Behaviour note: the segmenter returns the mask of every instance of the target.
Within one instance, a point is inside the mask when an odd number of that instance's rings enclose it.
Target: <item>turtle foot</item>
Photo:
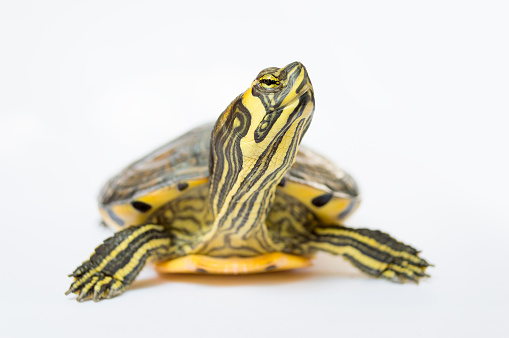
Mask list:
[[[409,282],[413,283],[418,284],[421,278],[431,277],[425,273],[427,267],[432,266],[425,260],[419,257],[417,253],[408,260],[399,257],[395,258],[395,261],[387,265],[384,270],[380,273],[378,277],[397,283],[405,283]]]
[[[416,283],[423,277],[430,277],[425,272],[427,267],[431,265],[427,261],[419,257],[419,251],[412,247],[396,240],[389,235],[378,230],[362,229],[355,229],[344,227],[323,225],[325,226],[317,226],[314,230],[315,239],[311,242],[312,247],[321,250],[336,254],[342,255],[360,270],[374,277],[382,278],[397,283],[413,282]]]
[[[87,265],[91,262],[86,262],[74,271],[69,277],[74,277],[74,280],[66,294],[74,293],[79,296],[75,299],[79,302],[92,299],[97,302],[103,299],[109,299],[121,294],[127,286],[123,281],[107,275],[94,268],[90,269]]]

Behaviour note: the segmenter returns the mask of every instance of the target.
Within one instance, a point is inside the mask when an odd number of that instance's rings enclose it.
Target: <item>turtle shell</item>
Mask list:
[[[108,181],[99,194],[99,209],[106,224],[117,230],[130,225],[142,224],[151,213],[175,198],[195,187],[207,184],[209,177],[209,161],[211,132],[214,124],[210,123],[196,128],[168,143],[130,165]],[[305,205],[322,221],[328,223],[341,224],[356,208],[360,201],[357,185],[351,176],[322,156],[304,146],[300,146],[295,162],[277,187],[276,196],[286,194],[295,198]]]

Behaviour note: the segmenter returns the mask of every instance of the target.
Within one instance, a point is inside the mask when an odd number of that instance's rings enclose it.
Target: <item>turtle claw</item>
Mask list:
[[[389,280],[393,282],[402,284],[408,282],[412,282],[418,285],[421,278],[431,277],[427,273],[426,275],[425,271],[427,267],[432,266],[423,259],[418,257],[418,253],[414,257],[413,261],[407,261],[400,259],[395,260],[393,263],[388,264],[386,268],[380,273],[378,277]]]
[[[95,269],[88,270],[88,269],[84,267],[86,263],[80,267],[73,273],[68,276],[74,277],[74,280],[70,287],[65,294],[68,295],[73,292],[79,296],[76,299],[79,303],[91,299],[97,302],[103,299],[109,299],[121,294],[125,289],[126,286],[124,282],[113,277],[105,274]]]

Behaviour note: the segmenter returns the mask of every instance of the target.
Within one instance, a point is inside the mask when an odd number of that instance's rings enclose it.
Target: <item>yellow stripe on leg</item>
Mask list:
[[[359,250],[352,246],[339,246],[326,242],[317,242],[312,245],[321,250],[341,255],[349,255],[357,261],[370,269],[378,271],[383,271],[388,265],[388,264],[375,259],[364,254]]]
[[[418,251],[411,247],[395,240],[387,234],[378,231],[374,231],[366,229],[352,229],[341,227],[332,227],[320,226],[313,229],[316,237],[311,243],[311,247],[328,252],[345,256],[350,262],[361,270],[371,275],[388,279],[394,282],[403,282],[409,280],[417,282],[419,278],[427,276],[425,271],[429,264],[418,256]]]
[[[79,280],[75,280],[74,287],[78,287],[86,281],[93,275],[97,272],[100,271],[121,252],[127,249],[130,243],[140,236],[149,231],[154,229],[163,231],[164,227],[157,225],[146,225],[137,230],[130,235],[112,250],[110,254],[104,258],[101,262],[96,268],[91,270],[83,276],[80,277]]]
[[[398,251],[393,249],[386,245],[379,242],[371,237],[362,235],[354,231],[339,227],[335,228],[332,227],[328,228],[324,228],[318,227],[313,230],[319,235],[343,236],[351,238],[356,240],[359,242],[395,257],[400,257],[414,263],[418,263],[422,260],[417,256],[409,253],[405,251]]]
[[[129,262],[121,269],[116,272],[113,277],[119,280],[123,280],[125,276],[129,275],[138,265],[143,256],[149,251],[159,247],[170,246],[170,239],[166,238],[161,239],[154,239],[149,241],[139,248],[133,255]]]

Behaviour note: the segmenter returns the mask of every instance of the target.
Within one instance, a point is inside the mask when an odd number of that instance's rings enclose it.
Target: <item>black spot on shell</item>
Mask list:
[[[196,271],[200,273],[208,273],[208,271],[204,269],[200,268],[197,268]]]
[[[272,265],[267,267],[266,266],[265,270],[268,271],[272,270],[276,268],[276,265]]]
[[[332,194],[328,193],[329,194],[324,194],[315,198],[312,200],[312,204],[316,206],[317,207],[321,207],[328,203],[331,199],[332,198]]]
[[[179,183],[177,186],[178,190],[181,191],[182,191],[188,188],[189,184],[184,182],[185,183]]]
[[[278,185],[278,186],[283,187],[286,185],[286,179],[284,178],[282,178]]]
[[[139,211],[144,213],[145,212],[149,211],[152,207],[152,206],[146,203],[139,201],[132,201],[131,204],[135,209]]]

